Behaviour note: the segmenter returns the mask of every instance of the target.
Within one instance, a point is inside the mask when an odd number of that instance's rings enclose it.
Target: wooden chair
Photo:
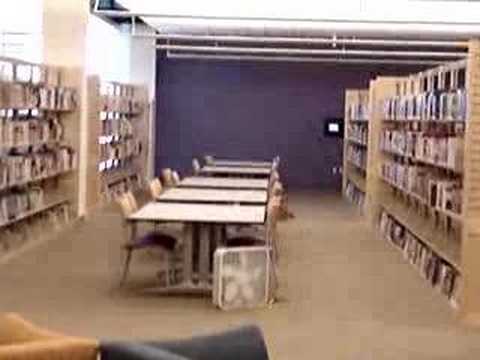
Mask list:
[[[205,155],[204,158],[205,164],[209,165],[213,165],[214,161],[214,160],[213,156],[209,155]]]
[[[200,163],[198,159],[194,158],[192,161],[192,166],[194,175],[198,175],[200,173],[201,167]]]
[[[278,252],[276,243],[277,233],[276,228],[278,220],[278,211],[280,203],[279,198],[272,197],[267,206],[267,217],[265,226],[243,226],[239,228],[238,227],[234,233],[227,234],[227,238],[225,240],[226,247],[249,246],[260,246],[264,245],[271,246],[275,256]]]
[[[161,194],[163,190],[163,187],[161,182],[160,179],[157,178],[153,178],[149,183],[149,188],[150,194],[153,200],[157,199]]]
[[[175,186],[175,187],[179,185],[181,180],[181,179],[177,171],[172,171],[172,174],[173,186]]]
[[[278,170],[278,168],[280,164],[280,158],[278,155],[273,159],[273,163],[272,166],[273,170]]]
[[[133,252],[137,250],[156,248],[164,251],[166,258],[165,268],[163,270],[165,274],[166,284],[168,287],[171,283],[171,277],[175,275],[174,252],[178,242],[177,238],[159,231],[151,231],[135,239],[132,239],[122,247],[127,252],[125,260],[123,272],[120,285],[124,284],[128,275],[131,260]],[[121,208],[124,217],[126,218],[139,209],[135,198],[131,192],[127,192],[117,200]]]
[[[175,186],[174,182],[172,169],[168,168],[166,168],[162,170],[162,176],[163,184],[167,187],[173,187]]]

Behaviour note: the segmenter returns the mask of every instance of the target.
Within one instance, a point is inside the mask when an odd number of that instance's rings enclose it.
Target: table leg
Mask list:
[[[225,225],[221,224],[217,224],[219,225],[214,225],[214,231],[213,229],[214,234],[214,238],[215,250],[216,248],[224,245],[225,235]]]
[[[200,226],[200,232],[199,239],[200,243],[199,260],[199,264],[200,282],[204,284],[209,284],[210,262],[210,229],[208,225],[204,224]]]
[[[193,224],[185,224],[183,234],[183,240],[184,242],[183,247],[184,251],[183,268],[183,282],[187,284],[192,284],[193,260],[192,262],[193,256]]]

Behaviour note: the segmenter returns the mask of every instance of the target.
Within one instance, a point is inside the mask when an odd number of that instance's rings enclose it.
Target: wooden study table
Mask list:
[[[244,178],[224,177],[213,177],[195,176],[187,177],[180,181],[179,187],[204,188],[227,189],[252,189],[267,190],[269,187],[269,179],[248,179]]]
[[[272,168],[273,162],[271,161],[260,161],[238,160],[215,159],[214,159],[210,165],[218,167],[234,167],[267,168]]]
[[[165,190],[156,200],[160,202],[175,202],[198,203],[215,203],[219,204],[223,203],[238,204],[266,204],[268,199],[268,194],[266,190],[225,189],[203,188],[197,188],[178,187]]]
[[[162,202],[153,202],[146,205],[131,215],[127,219],[131,227],[131,241],[136,238],[137,222],[166,223],[177,222],[187,224],[184,228],[183,265],[183,281],[179,284],[166,288],[161,289],[165,291],[177,291],[182,292],[196,290],[211,290],[210,279],[210,235],[211,225],[226,225],[253,224],[262,225],[266,220],[266,205],[207,204]],[[199,273],[200,281],[198,285],[193,284],[193,225],[199,225]]]
[[[217,176],[236,176],[248,178],[266,178],[270,177],[272,170],[271,168],[253,167],[242,167],[220,166],[216,166],[206,165],[200,169],[200,175]]]

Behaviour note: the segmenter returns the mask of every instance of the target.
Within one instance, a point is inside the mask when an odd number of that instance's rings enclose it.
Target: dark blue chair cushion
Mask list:
[[[110,343],[105,343],[101,345],[101,360],[190,360],[186,358],[155,347],[139,343],[115,342]]]
[[[129,342],[101,342],[100,346],[101,356],[102,360],[150,360],[155,358],[150,357],[127,357],[123,356],[120,350],[133,346],[134,353],[131,351],[124,353],[128,355],[132,354],[137,356],[138,351],[145,349],[146,356],[151,356],[155,355],[154,349],[163,351],[162,356],[173,354],[180,358],[165,358],[159,357],[155,360],[178,360],[182,359],[197,360],[269,360],[267,349],[261,330],[255,326],[246,326],[218,334],[206,336],[201,336],[186,340],[171,341],[163,342],[145,342],[141,344]]]
[[[151,232],[141,237],[136,239],[134,243],[130,243],[125,246],[127,250],[133,250],[151,247],[160,247],[165,249],[169,251],[173,251],[176,245],[177,241],[173,236],[159,232]]]

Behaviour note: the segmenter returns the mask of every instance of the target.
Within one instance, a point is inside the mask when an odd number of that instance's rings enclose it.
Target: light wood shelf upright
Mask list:
[[[92,210],[98,206],[108,204],[119,195],[127,190],[136,191],[142,187],[146,176],[148,152],[149,107],[147,91],[147,87],[115,82],[104,82],[97,76],[89,76],[88,81],[88,114],[89,120],[88,143],[87,180],[87,209]]]
[[[367,158],[368,137],[369,125],[370,121],[368,108],[369,104],[368,97],[369,96],[368,89],[347,89],[345,93],[344,137],[343,148],[344,157],[343,160],[343,179],[342,188],[344,196],[363,210],[366,189],[367,163],[361,160],[362,157]],[[360,155],[355,161],[352,157],[352,151]]]
[[[409,76],[395,77],[379,77],[369,83],[369,120],[367,169],[364,183],[366,196],[364,210],[368,222],[400,250],[408,263],[418,270],[427,283],[440,292],[452,304],[461,320],[478,326],[480,321],[480,241],[480,40],[470,40],[467,59],[449,63]],[[351,172],[345,164],[343,187]],[[395,110],[393,119],[386,108]],[[346,103],[351,101],[347,92]],[[346,113],[346,129],[349,120]]]

